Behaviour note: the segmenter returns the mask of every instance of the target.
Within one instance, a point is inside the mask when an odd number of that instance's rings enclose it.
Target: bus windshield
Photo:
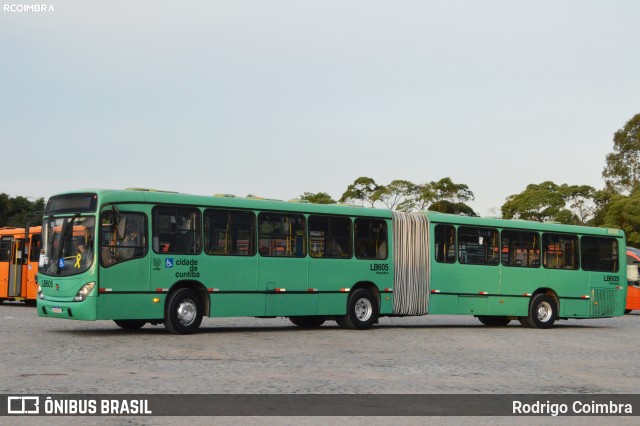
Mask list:
[[[43,248],[39,261],[39,272],[48,275],[66,276],[78,274],[87,270],[92,266],[94,257],[93,252],[95,225],[95,218],[91,216],[82,216],[78,214],[72,217],[49,217],[44,219],[42,234],[42,244]]]

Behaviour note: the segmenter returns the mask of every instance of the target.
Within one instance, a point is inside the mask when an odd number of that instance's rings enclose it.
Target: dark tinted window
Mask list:
[[[198,254],[201,250],[201,222],[200,211],[194,208],[176,207],[155,207],[153,213],[153,245],[154,251],[160,253],[183,254]]]
[[[387,259],[387,228],[385,220],[375,219],[365,219],[359,218],[355,220],[355,249],[356,257],[360,259]]]
[[[498,265],[499,259],[498,231],[495,229],[460,226],[458,229],[458,244],[459,262],[464,264],[487,265]]]
[[[575,270],[579,269],[579,260],[578,237],[574,235],[564,234],[558,234],[544,233],[542,237],[543,261],[543,267],[550,269],[562,269]]]
[[[204,216],[204,235],[205,253],[213,255],[224,255],[247,256],[256,254],[255,236],[255,216],[253,212],[245,211],[221,210],[210,209],[205,211]]]
[[[618,255],[618,242],[615,238],[597,237],[589,237],[585,236],[581,238],[581,252],[582,268],[585,270],[607,272],[617,272],[619,268]]]
[[[352,255],[351,241],[352,237],[351,224],[351,219],[346,217],[332,217],[311,215],[308,220],[309,222],[309,252],[311,257],[328,258],[350,258]]]
[[[434,234],[435,242],[435,257],[437,262],[446,263],[453,263],[456,261],[455,228],[450,225],[436,225]]]
[[[506,266],[521,267],[540,267],[540,238],[538,232],[533,232],[509,230],[503,230],[501,234],[501,242],[502,248],[501,252],[502,264]]]
[[[270,213],[260,213],[258,219],[259,225],[258,230],[259,238],[258,249],[261,256],[277,256],[302,257],[306,255],[305,251],[306,247],[305,240],[306,236],[305,223],[304,215],[296,214]]]

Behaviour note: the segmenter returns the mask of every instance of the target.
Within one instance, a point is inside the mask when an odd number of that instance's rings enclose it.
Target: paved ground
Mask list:
[[[187,336],[170,335],[160,326],[147,326],[136,332],[125,332],[111,322],[82,322],[37,318],[34,308],[12,303],[0,305],[0,351],[5,364],[4,374],[0,376],[0,394],[65,393],[253,393],[318,393],[322,394],[367,393],[640,393],[640,367],[637,361],[640,350],[640,317],[637,313],[613,319],[561,321],[551,330],[525,329],[516,322],[504,328],[486,328],[471,316],[433,316],[406,318],[383,318],[378,326],[368,331],[341,330],[331,321],[316,330],[301,330],[284,319],[205,319],[198,334]],[[237,418],[227,418],[225,423],[242,422]],[[339,425],[345,418],[334,418]]]

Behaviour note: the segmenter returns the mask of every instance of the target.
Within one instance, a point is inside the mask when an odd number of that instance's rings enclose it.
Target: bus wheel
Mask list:
[[[529,309],[529,316],[525,317],[525,321],[529,327],[534,328],[547,329],[552,327],[556,319],[557,313],[557,306],[555,301],[552,297],[545,294],[538,294],[531,301]]]
[[[143,327],[146,323],[146,321],[142,320],[114,320],[115,324],[119,326],[121,328],[125,330],[137,330]]]
[[[299,327],[306,328],[316,328],[321,326],[325,321],[324,317],[320,316],[293,316],[289,317],[290,321],[295,325]]]
[[[194,290],[187,288],[183,288],[178,290],[170,296],[166,306],[164,324],[168,331],[175,334],[190,334],[196,331],[201,323],[203,314],[200,300]]]
[[[505,326],[509,324],[511,320],[505,316],[477,316],[477,319],[483,324],[487,326],[495,326],[493,327]]]
[[[367,329],[371,328],[378,318],[378,308],[376,299],[370,291],[365,289],[356,289],[349,297],[347,305],[347,314],[336,318],[336,321],[340,327],[351,329]]]

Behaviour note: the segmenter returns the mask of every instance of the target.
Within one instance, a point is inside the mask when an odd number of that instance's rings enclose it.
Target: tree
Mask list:
[[[323,192],[315,193],[306,192],[300,196],[300,200],[305,200],[311,203],[316,204],[334,204],[337,202],[327,193]]]
[[[630,246],[640,247],[640,190],[636,190],[631,195],[627,196],[618,194],[613,196],[610,202],[604,218],[603,226],[622,229],[625,233],[627,237],[627,244]]]
[[[461,202],[452,202],[448,200],[442,200],[434,203],[429,206],[429,210],[444,213],[456,214],[460,215],[471,216],[477,216],[473,209],[466,204]]]
[[[606,164],[602,174],[607,185],[619,192],[625,192],[629,194],[637,188],[640,182],[640,112],[630,119],[623,128],[615,132],[613,139],[614,145],[613,152],[606,156]]]
[[[502,216],[506,219],[520,219],[540,221],[555,221],[567,224],[587,224],[593,219],[596,209],[595,197],[596,193],[595,189],[586,185],[576,185],[570,186],[566,184],[558,185],[550,181],[546,181],[539,184],[530,184],[523,192],[509,196],[502,208]]]
[[[28,215],[32,216],[30,225],[40,225],[42,222],[42,212],[44,209],[44,198],[38,198],[33,202],[23,196],[11,197],[3,193],[0,196],[0,227],[4,226],[25,227],[25,220]],[[41,214],[36,214],[38,212]]]
[[[385,186],[379,186],[374,192],[371,197],[374,202],[381,202],[389,209],[393,209],[402,204],[407,202],[413,195],[415,193],[416,185],[409,181],[405,180],[393,180],[391,183]]]
[[[472,216],[478,216],[465,202],[474,200],[474,194],[466,184],[456,184],[448,176],[437,181],[432,181],[428,183],[417,186],[416,191],[416,195],[413,203],[416,210],[424,210],[426,209],[439,212]]]
[[[373,198],[374,194],[380,187],[372,178],[366,177],[359,177],[353,183],[348,186],[346,191],[342,195],[339,201],[343,203],[354,202],[358,203],[362,205],[368,204],[370,207],[374,207],[376,200]]]

